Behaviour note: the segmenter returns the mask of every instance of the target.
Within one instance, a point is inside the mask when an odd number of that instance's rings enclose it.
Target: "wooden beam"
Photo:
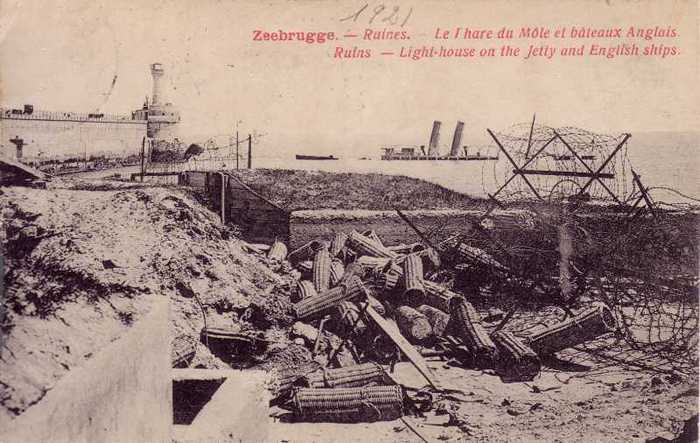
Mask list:
[[[248,139],[248,165],[247,163],[248,169],[252,169],[252,135],[249,134]]]
[[[140,157],[140,162],[141,182],[145,181],[144,180],[145,169],[145,151],[146,137],[145,135],[142,139],[142,143]]]
[[[596,174],[600,173],[607,165],[617,153],[624,145],[631,136],[631,134],[625,134],[625,136],[623,139],[598,169],[596,172]],[[585,191],[592,183],[596,179],[593,176],[581,189],[580,194],[583,194]]]
[[[554,132],[555,134],[560,140],[568,149],[575,157],[590,173],[595,175],[595,177],[601,185],[616,202],[620,205],[622,204],[617,197],[607,186],[601,179],[602,175],[593,173],[593,171],[588,164],[584,162],[575,150],[555,131]]]
[[[644,188],[641,182],[640,178],[634,169],[630,169],[633,175],[633,178],[638,187],[647,206],[652,214],[652,216],[657,217],[650,197],[647,192],[646,188]]]
[[[507,158],[511,163],[515,169],[520,169],[513,159],[507,151],[502,145],[493,132],[488,128],[487,131]],[[544,201],[537,191],[524,174],[519,174],[523,179],[531,190],[537,197],[540,201]]]
[[[572,177],[582,177],[605,178],[610,179],[614,178],[614,174],[608,173],[591,173],[579,171],[563,171],[545,170],[523,169],[515,169],[512,171],[516,174],[537,175],[557,176]]]
[[[643,194],[642,196],[640,196],[630,208],[628,212],[627,211],[627,216],[629,217],[637,210],[637,206],[644,198]]]
[[[550,144],[556,139],[556,135],[546,142],[533,156],[529,158],[523,166],[517,169],[523,169],[537,158],[547,147]],[[493,195],[496,197],[517,175],[517,174],[510,177]]]
[[[226,224],[226,219],[225,215],[226,211],[226,177],[223,172],[220,172],[221,186],[220,202],[221,208],[220,215],[222,224]]]
[[[430,385],[438,391],[442,390],[434,379],[434,375],[424,359],[418,351],[402,336],[397,327],[386,320],[380,315],[367,303],[366,313],[368,318],[373,322],[393,341]]]
[[[501,207],[503,206],[496,198],[500,192],[508,186],[519,174],[512,174],[507,180],[493,195],[489,194],[489,198]],[[538,150],[533,156],[529,158],[526,162],[520,169],[524,168],[537,158],[556,138],[556,136],[550,139],[541,147]],[[494,208],[492,205],[480,218],[479,221],[480,222],[490,215]]]

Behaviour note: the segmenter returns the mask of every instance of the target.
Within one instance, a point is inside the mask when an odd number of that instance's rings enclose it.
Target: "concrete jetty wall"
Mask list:
[[[309,210],[292,212],[290,220],[290,248],[294,249],[309,241],[320,238],[331,239],[336,232],[349,232],[354,229],[358,231],[373,230],[386,244],[391,245],[421,241],[417,234],[401,219],[395,211],[353,210]],[[479,211],[449,210],[408,210],[403,213],[418,226],[425,230],[440,227],[440,231],[445,235],[457,233],[468,233],[471,229],[470,221],[477,220]]]
[[[22,159],[26,161],[36,161],[54,158],[61,159],[71,157],[83,158],[92,155],[123,156],[140,153],[142,138],[146,136],[147,122],[143,120],[134,120],[127,116],[106,116],[99,118],[89,118],[84,114],[36,111],[31,115],[21,114],[17,115],[4,108],[0,108],[0,150],[6,157]],[[22,148],[18,151],[17,146],[9,140],[20,139],[24,142]]]

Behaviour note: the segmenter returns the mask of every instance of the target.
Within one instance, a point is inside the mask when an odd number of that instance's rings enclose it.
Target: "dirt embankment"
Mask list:
[[[193,294],[200,300],[206,311],[209,326],[224,326],[230,328],[253,328],[251,324],[238,318],[244,314],[274,326],[266,332],[274,335],[276,322],[285,323],[288,300],[289,275],[272,270],[258,254],[249,254],[247,245],[221,226],[216,216],[181,192],[169,189],[125,184],[94,184],[71,181],[46,190],[16,187],[3,188],[0,199],[3,209],[5,260],[5,293],[0,314],[2,333],[0,352],[0,426],[38,401],[70,369],[81,364],[108,343],[116,339],[147,310],[153,297],[166,296],[171,298],[173,337],[185,335],[196,340],[203,325],[202,312]],[[224,365],[200,345],[192,366],[216,367]]]
[[[485,205],[485,201],[471,197],[419,179],[402,176],[394,176],[390,175],[291,170],[256,169],[232,171],[246,184],[278,205],[290,211],[314,209],[393,210],[397,208],[404,210],[413,209],[477,209]]]

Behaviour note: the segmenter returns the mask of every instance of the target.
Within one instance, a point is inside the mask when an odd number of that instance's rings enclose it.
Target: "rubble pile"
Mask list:
[[[477,310],[472,299],[479,296],[473,285],[461,290],[455,288],[455,280],[481,280],[487,267],[493,275],[506,276],[509,270],[484,251],[459,241],[446,242],[437,247],[420,244],[385,245],[374,231],[346,233],[337,233],[331,240],[317,239],[287,253],[287,247],[278,240],[272,246],[258,245],[258,250],[272,264],[281,267],[291,266],[297,281],[289,296],[295,321],[288,331],[288,340],[307,351],[307,358],[297,364],[267,365],[273,369],[272,403],[290,411],[294,420],[344,422],[392,420],[410,413],[433,409],[447,392],[429,368],[425,359],[437,357],[454,365],[497,373],[504,382],[532,381],[539,374],[543,358],[616,330],[615,318],[607,306],[596,302],[572,317],[525,335],[502,329],[504,312],[492,309]],[[429,391],[416,393],[397,383],[388,369],[401,360],[408,360],[425,377]],[[453,276],[445,282],[445,274]]]

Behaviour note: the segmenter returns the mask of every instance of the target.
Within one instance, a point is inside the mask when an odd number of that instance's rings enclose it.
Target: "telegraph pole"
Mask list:
[[[248,141],[248,169],[252,169],[252,135],[249,134]]]

